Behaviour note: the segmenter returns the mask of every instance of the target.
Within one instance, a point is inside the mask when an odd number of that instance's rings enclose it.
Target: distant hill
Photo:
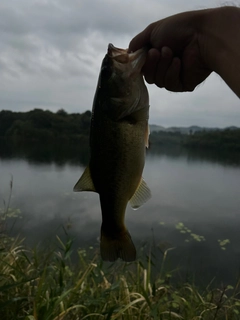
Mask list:
[[[228,126],[230,127],[226,127],[225,129],[232,130],[238,130],[239,128],[235,126]]]
[[[150,130],[151,132],[156,131],[156,132],[161,131],[166,131],[166,128],[165,127],[153,124],[154,125],[148,125],[150,126]]]
[[[179,132],[182,134],[194,134],[195,132],[199,132],[203,131],[205,132],[216,131],[220,131],[228,129],[229,130],[235,130],[239,129],[239,128],[235,126],[231,126],[226,128],[221,129],[216,127],[211,128],[207,127],[203,127],[192,125],[194,126],[184,127],[167,127],[167,128],[162,126],[153,124],[154,125],[150,125],[150,132],[156,132],[160,131],[169,132]]]

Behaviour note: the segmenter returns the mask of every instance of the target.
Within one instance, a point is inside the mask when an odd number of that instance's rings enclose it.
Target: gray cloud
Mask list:
[[[70,112],[82,112],[91,107],[101,61],[106,51],[108,42],[120,47],[126,47],[133,36],[146,27],[149,23],[169,15],[182,11],[220,5],[221,1],[207,0],[198,0],[188,3],[184,0],[134,0],[130,1],[122,0],[1,0],[0,7],[0,109],[27,110],[34,108],[41,108],[55,110],[63,108]],[[238,100],[222,81],[210,80],[192,94],[173,94],[153,86],[149,87],[151,102],[151,117],[159,123],[174,124],[190,124],[195,120],[196,124],[205,123],[222,126],[239,123],[240,117]],[[230,105],[226,110],[225,104]]]

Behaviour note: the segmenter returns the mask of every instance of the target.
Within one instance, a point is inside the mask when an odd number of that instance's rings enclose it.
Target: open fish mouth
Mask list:
[[[145,48],[140,49],[134,52],[128,52],[128,49],[124,49],[115,47],[111,42],[108,46],[108,49],[107,54],[112,60],[117,62],[121,64],[125,64],[129,62],[131,62],[131,67],[134,72],[136,71],[139,72],[143,66],[146,60],[147,53],[147,49]]]
[[[108,46],[108,49],[107,54],[110,55],[108,56],[113,58],[119,55],[126,54],[127,54],[127,49],[118,48],[114,46],[114,45],[110,43]]]

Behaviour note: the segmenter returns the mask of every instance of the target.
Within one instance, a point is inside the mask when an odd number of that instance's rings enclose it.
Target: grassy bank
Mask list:
[[[65,242],[56,236],[56,242],[47,247],[28,248],[21,239],[8,237],[7,218],[13,214],[10,209],[11,193],[0,216],[0,319],[7,320],[62,320],[103,319],[107,320],[122,319],[151,319],[170,320],[174,319],[209,320],[238,320],[240,316],[240,280],[233,286],[226,286],[214,289],[211,284],[201,289],[190,283],[172,281],[172,273],[167,265],[168,250],[160,252],[161,256],[154,256],[150,251],[135,262],[131,263],[124,263],[120,261],[113,263],[103,263],[99,255],[99,246],[82,249],[73,250],[73,240],[68,238]],[[156,268],[155,260],[163,262]],[[12,191],[12,180],[9,187]],[[182,223],[179,227],[184,227]]]
[[[1,240],[0,263],[0,319],[8,320],[13,319],[45,320],[76,319],[170,319],[236,319],[240,318],[240,308],[239,283],[234,287],[230,286],[214,289],[209,286],[202,290],[197,289],[193,284],[185,283],[171,284],[171,276],[165,269],[164,263],[167,255],[167,250],[164,254],[162,265],[154,279],[151,275],[152,268],[151,259],[131,263],[118,262],[113,264],[102,263],[98,253],[92,248],[77,251],[77,261],[73,264],[72,260],[71,239],[64,243],[58,238],[55,249],[42,250],[26,248],[20,240],[8,238],[2,234]]]

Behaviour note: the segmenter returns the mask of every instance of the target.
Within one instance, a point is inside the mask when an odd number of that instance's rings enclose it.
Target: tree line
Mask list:
[[[240,129],[224,129],[226,130],[199,131],[194,133],[188,134],[183,134],[180,132],[168,132],[164,131],[152,132],[150,136],[150,143],[153,147],[163,145],[180,145],[187,148],[204,149],[233,150],[240,151]]]
[[[91,112],[87,111],[81,114],[78,113],[68,114],[65,110],[61,109],[55,113],[48,110],[36,109],[26,112],[15,112],[4,110],[0,112],[0,138],[35,142],[42,142],[56,140],[61,140],[65,141],[74,140],[88,140],[90,128]]]
[[[54,113],[48,110],[36,109],[26,112],[16,112],[5,110],[0,111],[0,138],[24,142],[51,142],[57,140],[64,142],[81,142],[87,145],[89,140],[91,117],[91,112],[87,111],[81,114],[77,113],[68,114],[65,110],[61,109]],[[180,145],[188,148],[227,149],[236,150],[240,151],[240,129],[226,129],[224,130],[203,131],[187,134],[183,134],[180,132],[175,132],[157,131],[151,132],[150,139],[150,146],[173,145]]]
[[[196,132],[192,135],[188,136],[188,138],[185,142],[185,146],[192,148],[199,148],[216,149],[235,150],[240,151],[240,129],[226,129],[224,130],[217,130],[206,132],[202,131],[198,132]]]

